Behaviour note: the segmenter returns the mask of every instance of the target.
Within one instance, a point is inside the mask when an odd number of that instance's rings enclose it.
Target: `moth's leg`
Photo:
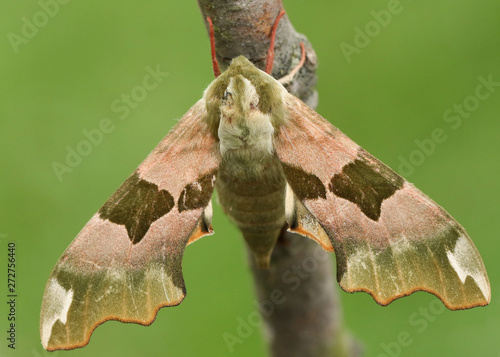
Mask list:
[[[272,29],[271,36],[271,40],[269,49],[267,53],[266,62],[265,72],[269,74],[271,74],[272,70],[274,55],[274,46],[275,42],[276,32],[279,22],[281,18],[285,13],[284,9],[280,13],[276,19]]]
[[[292,81],[296,73],[301,69],[305,62],[306,56],[305,48],[303,42],[300,43],[301,51],[301,59],[298,65],[287,75],[277,80],[282,84],[283,85],[284,85]]]
[[[209,27],[211,50],[212,62],[214,74],[216,78],[221,74],[219,65],[216,56],[215,45],[215,41],[213,25],[212,21],[210,17],[207,17],[207,21],[209,25]]]

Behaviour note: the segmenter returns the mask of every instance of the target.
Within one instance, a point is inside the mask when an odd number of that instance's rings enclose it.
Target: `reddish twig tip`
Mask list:
[[[276,33],[279,22],[281,18],[285,13],[285,12],[286,11],[282,10],[276,19],[271,32],[271,40],[269,49],[267,53],[266,62],[265,72],[271,75],[273,63],[274,57],[274,49]]]
[[[207,17],[207,21],[209,25],[210,40],[211,48],[211,52],[212,62],[214,74],[216,78],[221,74],[219,65],[216,57],[215,42],[213,23],[210,17]]]

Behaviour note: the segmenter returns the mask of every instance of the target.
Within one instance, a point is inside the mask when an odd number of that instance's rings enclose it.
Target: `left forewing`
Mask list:
[[[291,229],[315,239],[328,251],[328,246],[322,236],[328,236],[336,253],[337,261],[337,278],[342,288],[348,292],[363,291],[370,293],[379,304],[386,305],[395,299],[421,289],[435,294],[451,309],[461,309],[489,304],[490,298],[490,285],[483,262],[473,243],[464,230],[450,215],[416,188],[367,152],[295,97],[287,96],[288,120],[282,127],[275,140],[275,149],[282,163],[287,181],[293,192],[293,198],[288,195],[287,214]]]
[[[40,330],[43,345],[48,350],[69,349],[86,345],[93,330],[101,323],[110,319],[147,325],[153,321],[159,308],[179,304],[185,296],[185,288],[181,268],[182,255],[187,244],[204,235],[211,233],[211,205],[210,201],[219,160],[217,145],[202,119],[206,113],[203,101],[198,101],[139,167],[120,187],[91,219],[64,253],[55,267],[47,284],[41,309]]]

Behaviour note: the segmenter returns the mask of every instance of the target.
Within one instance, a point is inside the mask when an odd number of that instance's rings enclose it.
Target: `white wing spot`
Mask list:
[[[288,224],[293,224],[292,220],[293,220],[295,212],[295,199],[294,194],[291,188],[287,182],[286,186],[285,205],[285,214],[287,221]]]
[[[65,324],[67,320],[67,315],[73,299],[73,290],[71,289],[67,291],[61,286],[55,278],[52,278],[49,282],[45,298],[48,304],[48,306],[44,314],[44,318],[42,330],[42,343],[44,347],[47,347],[52,331],[53,326],[58,320]]]
[[[460,236],[454,248],[453,252],[447,250],[447,256],[451,265],[458,275],[462,283],[464,284],[467,276],[470,276],[475,282],[486,299],[490,299],[491,292],[490,287],[485,275],[478,267],[477,258],[477,254],[468,241],[467,237]]]
[[[204,217],[205,221],[207,224],[207,226],[210,226],[211,222],[212,222],[213,214],[212,200],[210,198],[208,205],[205,207],[204,212]]]

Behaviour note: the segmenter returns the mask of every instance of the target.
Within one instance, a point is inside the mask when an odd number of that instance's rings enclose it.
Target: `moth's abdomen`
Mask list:
[[[216,188],[218,192],[219,201],[225,212],[241,231],[256,259],[258,265],[262,268],[267,268],[272,250],[285,223],[285,202],[286,180],[280,163],[276,157],[271,156],[260,162],[247,163],[244,168],[232,160],[225,160],[221,165],[216,182]]]

